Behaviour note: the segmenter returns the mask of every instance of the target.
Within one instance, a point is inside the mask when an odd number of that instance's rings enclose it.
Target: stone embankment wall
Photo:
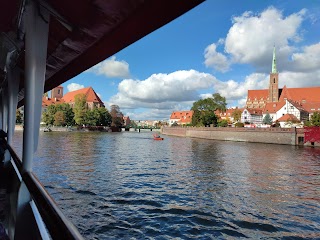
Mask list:
[[[217,140],[232,141],[252,142],[263,143],[279,144],[294,145],[312,145],[309,143],[304,144],[302,139],[303,135],[303,129],[287,128],[227,128],[205,127],[201,128],[191,127],[163,127],[161,130],[162,134],[169,135],[185,137],[189,137],[209,139]],[[315,144],[316,146],[320,144]]]

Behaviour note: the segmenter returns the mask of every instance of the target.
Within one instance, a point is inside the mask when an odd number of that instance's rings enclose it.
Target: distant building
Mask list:
[[[129,116],[124,116],[123,118],[124,124],[124,126],[127,126],[131,124],[131,120],[130,120]]]
[[[75,91],[69,92],[64,95],[63,94],[63,86],[59,86],[51,90],[51,98],[44,96],[42,99],[42,105],[43,111],[47,111],[46,110],[47,107],[53,104],[68,103],[73,109],[75,101],[75,96],[79,94],[84,94],[86,97],[86,102],[88,109],[92,109],[95,107],[104,107],[104,104],[96,93],[93,89],[92,87],[83,88]]]
[[[246,122],[256,124],[261,124],[263,119],[263,117],[262,110],[257,109],[253,109],[245,108],[242,113],[241,116],[241,122],[246,123]]]
[[[188,111],[176,111],[172,112],[172,113],[169,120],[169,123],[170,127],[173,123],[177,123],[179,125],[184,125],[191,124],[192,120],[193,112],[192,110]]]
[[[66,93],[63,97],[62,100],[66,103],[70,104],[70,105],[73,109],[75,102],[75,96],[80,94],[84,94],[86,97],[86,102],[88,109],[92,109],[95,107],[99,108],[100,107],[104,107],[104,104],[96,93],[91,86],[86,88],[83,88],[78,90]]]
[[[272,65],[272,70],[270,74],[269,87],[268,89],[256,90],[248,90],[248,94],[246,104],[246,111],[252,112],[250,109],[262,110],[264,115],[269,113],[274,122],[286,114],[292,114],[297,117],[298,121],[302,121],[306,119],[306,112],[309,115],[316,111],[320,111],[320,87],[294,88],[288,88],[285,86],[279,89],[279,74],[277,70],[276,63],[276,53],[274,47]],[[292,104],[292,108],[297,109],[296,114],[287,112],[291,109],[286,108],[286,112],[283,112],[279,115],[278,111],[285,105],[287,106],[288,104]]]
[[[238,108],[232,108],[226,109],[226,111],[217,110],[216,109],[215,114],[219,119],[224,120],[226,120],[231,123],[234,122],[235,122],[233,115],[234,111],[239,111],[243,112],[244,108],[240,108],[236,107]]]

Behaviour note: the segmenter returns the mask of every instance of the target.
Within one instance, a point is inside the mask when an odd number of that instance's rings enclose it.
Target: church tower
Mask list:
[[[56,99],[61,99],[63,96],[63,87],[61,86],[60,86],[53,88],[51,91],[51,98]]]
[[[276,66],[276,54],[275,47],[274,45],[273,55],[272,66],[272,70],[270,74],[270,78],[268,96],[268,102],[278,102],[279,98],[278,76],[278,74]]]

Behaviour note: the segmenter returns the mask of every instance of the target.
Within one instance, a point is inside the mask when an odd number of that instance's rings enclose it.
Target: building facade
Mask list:
[[[270,74],[269,83],[269,89],[253,90],[248,90],[246,105],[247,111],[252,112],[251,109],[262,110],[264,117],[268,112],[274,121],[287,114],[291,114],[296,117],[299,121],[303,121],[308,119],[313,112],[320,111],[320,87],[293,88],[289,88],[285,86],[280,89],[279,86],[279,74],[277,70],[276,59],[276,52],[274,47],[273,53],[272,66],[272,70]]]

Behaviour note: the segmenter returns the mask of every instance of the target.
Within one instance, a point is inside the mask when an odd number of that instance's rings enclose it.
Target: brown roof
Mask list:
[[[93,89],[92,87],[86,87],[88,88],[83,88],[75,91],[69,92],[64,95],[62,99],[63,100],[67,103],[71,103],[75,101],[75,96],[79,94],[83,94],[86,96],[87,102],[92,102],[102,104],[100,105],[104,106],[104,104],[96,93]]]
[[[299,119],[295,116],[292,114],[286,114],[284,115],[277,120],[277,121],[281,122],[292,121],[299,121]]]

